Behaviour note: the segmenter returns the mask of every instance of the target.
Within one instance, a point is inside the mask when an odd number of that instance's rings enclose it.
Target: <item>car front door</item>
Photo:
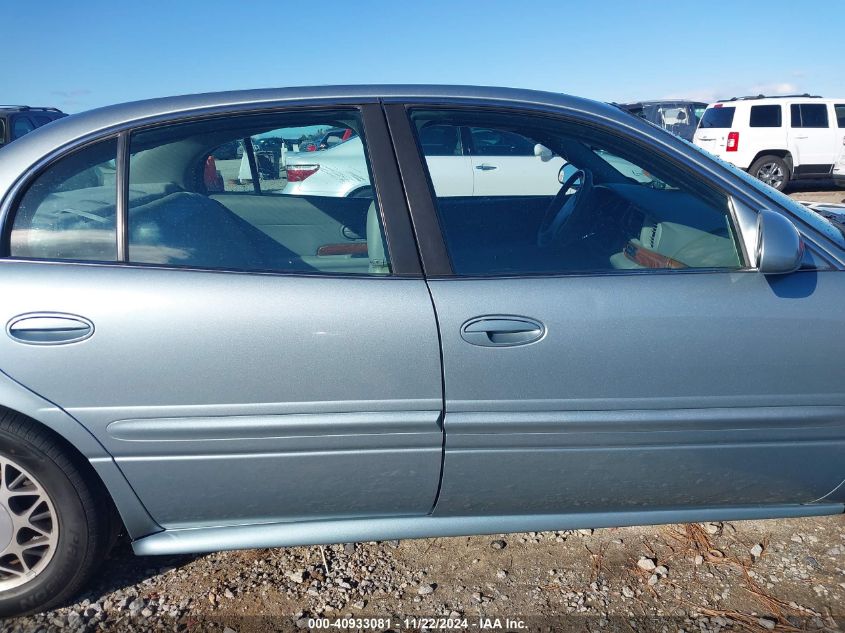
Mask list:
[[[790,148],[796,159],[796,174],[804,176],[809,175],[825,175],[830,173],[837,151],[836,136],[831,126],[830,105],[823,103],[795,103],[790,106],[790,123],[789,134]]]
[[[541,195],[554,195],[559,187],[558,173],[563,164],[563,160],[550,152],[534,152],[537,145],[532,139],[510,131],[475,127],[467,127],[474,179],[474,196]],[[437,175],[433,173],[432,178],[435,183]]]
[[[165,125],[121,137],[119,151],[113,139],[92,145],[62,159],[31,184],[11,219],[11,245],[0,265],[6,296],[0,305],[0,318],[8,330],[0,342],[0,369],[76,417],[109,450],[155,520],[164,528],[349,517],[423,515],[431,510],[438,487],[442,454],[440,356],[433,308],[419,265],[381,111],[365,106],[328,112],[291,110],[257,117],[233,115],[204,121]],[[235,192],[211,195],[202,179],[208,154],[221,143],[278,128],[309,125],[354,127],[364,138],[378,199],[289,198],[270,192],[266,203],[248,213]],[[325,226],[327,217],[346,218],[356,210],[367,229],[366,248],[338,265],[336,248],[321,262],[321,251],[302,236],[303,226]],[[117,153],[120,182],[126,182],[125,204],[114,206],[122,185],[96,178]],[[332,243],[344,240],[339,224]],[[125,242],[115,225],[125,225]],[[381,209],[392,218],[383,223]]]
[[[433,213],[444,235],[444,248],[426,250],[425,265],[439,273],[428,281],[438,316],[443,351],[446,437],[443,480],[435,515],[581,513],[800,504],[823,498],[845,479],[845,388],[836,370],[845,352],[845,342],[824,325],[840,319],[845,303],[845,279],[841,273],[807,270],[779,277],[760,274],[748,259],[728,195],[700,175],[640,141],[578,121],[466,108],[449,113],[454,123],[519,132],[544,144],[583,171],[574,186],[536,206],[534,191],[474,205],[439,197],[411,201],[415,220]],[[391,130],[399,130],[401,120],[416,130],[432,118],[448,118],[444,110],[391,108]],[[615,167],[611,154],[650,177],[635,182]],[[397,146],[404,179],[412,184],[414,159]]]

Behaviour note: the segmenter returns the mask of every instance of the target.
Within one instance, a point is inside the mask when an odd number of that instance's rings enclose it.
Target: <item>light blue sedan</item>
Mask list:
[[[66,602],[87,582],[118,531],[126,530],[138,555],[513,531],[837,514],[845,510],[845,237],[838,226],[674,136],[612,106],[552,93],[472,87],[374,86],[248,91],[162,99],[115,106],[68,117],[29,134],[0,153],[0,597],[0,615],[45,609]],[[267,179],[250,141],[255,137],[301,138],[334,127],[356,132],[364,195],[350,197],[284,194],[285,178]],[[428,167],[440,156],[460,156],[486,184],[458,195],[438,195],[450,173]],[[235,143],[243,144],[251,178],[227,179],[215,162],[215,151]],[[329,167],[317,163],[295,176],[304,180]],[[547,170],[549,155],[564,159],[565,169]],[[535,182],[548,177],[547,193]]]

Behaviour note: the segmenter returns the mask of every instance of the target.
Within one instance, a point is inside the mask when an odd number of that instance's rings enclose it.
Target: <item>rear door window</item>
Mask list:
[[[837,120],[837,126],[840,128],[845,128],[845,104],[837,104],[834,106]]]
[[[373,196],[365,140],[360,134],[363,125],[356,110],[273,113],[264,115],[238,115],[206,121],[174,124],[132,133],[130,142],[128,232],[128,260],[133,263],[226,270],[386,275],[391,273],[378,205]],[[296,154],[287,152],[286,139],[318,138],[337,128],[354,131],[346,141],[328,149]]]
[[[472,142],[472,153],[479,156],[533,156],[535,143],[524,136],[509,131],[484,128],[473,128],[469,129]]]
[[[750,127],[781,127],[782,123],[782,111],[780,105],[756,105],[751,107],[750,118]]]
[[[829,127],[828,122],[827,104],[815,104],[791,104],[791,127],[796,128],[825,128]]]
[[[700,125],[701,128],[730,128],[732,125],[735,111],[735,107],[714,107],[706,110],[701,120]]]
[[[116,184],[115,172],[116,140],[106,140],[73,153],[50,166],[35,180],[23,196],[15,215],[11,232],[10,253],[12,257],[59,260],[112,261],[116,258],[116,232],[115,228]]]

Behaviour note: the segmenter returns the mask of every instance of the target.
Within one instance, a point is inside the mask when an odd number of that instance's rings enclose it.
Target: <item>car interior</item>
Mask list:
[[[497,147],[511,139],[516,148],[512,154],[525,154],[525,148],[539,143],[564,159],[554,197],[520,189],[518,178],[513,185],[519,195],[438,197],[437,207],[453,267],[459,275],[544,274],[616,270],[706,268],[739,269],[742,264],[725,196],[702,185],[699,180],[663,158],[621,142],[611,134],[558,121],[501,115],[458,114],[438,111],[413,115],[426,151],[453,153],[460,143],[457,129],[475,128],[496,136]],[[220,146],[280,127],[279,115],[266,115],[174,125],[133,133],[130,145],[129,221],[129,258],[132,263],[240,270],[382,274],[391,272],[376,201],[368,198],[284,195],[278,191],[262,191],[257,168],[255,188],[230,191],[208,186],[206,176],[210,158]],[[114,141],[106,141],[47,171],[24,196],[11,236],[12,256],[109,261],[115,259],[115,224]],[[360,123],[348,112],[294,122],[290,125],[322,124],[361,132]],[[524,156],[524,161],[543,160],[538,156]]]
[[[566,161],[558,177],[562,187],[555,197],[533,195],[529,190],[523,195],[437,197],[437,210],[455,271],[467,275],[555,273],[648,269],[715,268],[737,269],[742,265],[725,196],[706,187],[663,158],[633,148],[602,131],[580,129],[575,125],[502,115],[485,120],[473,112],[471,124],[501,131],[545,146]],[[422,139],[432,136],[423,130],[428,126],[467,125],[461,113],[430,111],[412,114]]]
[[[248,187],[241,191],[224,191],[208,186],[204,177],[209,157],[222,145],[279,127],[278,115],[264,125],[254,117],[226,122],[225,129],[205,122],[138,133],[131,139],[128,223],[130,261],[134,263],[240,270],[388,274],[390,269],[376,201],[365,197],[342,198],[289,195]],[[91,169],[92,160],[80,159],[41,178],[23,198],[12,234],[12,256],[89,260],[114,260],[116,186],[102,176],[114,154],[113,145],[103,149],[104,162]],[[325,127],[358,128],[358,121],[324,119]]]

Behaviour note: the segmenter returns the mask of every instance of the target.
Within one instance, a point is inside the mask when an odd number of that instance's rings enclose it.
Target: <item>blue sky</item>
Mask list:
[[[274,1],[146,0],[142,2],[42,0],[33,4],[17,0],[0,0],[4,13],[4,75],[0,88],[0,102],[55,106],[74,112],[112,103],[166,95],[245,88],[346,83],[459,83],[536,88],[616,101],[671,97],[711,100],[736,94],[802,92],[845,97],[845,57],[843,53],[845,5],[842,0],[818,0],[814,2],[721,0],[605,1],[457,0],[345,2],[326,0]]]

